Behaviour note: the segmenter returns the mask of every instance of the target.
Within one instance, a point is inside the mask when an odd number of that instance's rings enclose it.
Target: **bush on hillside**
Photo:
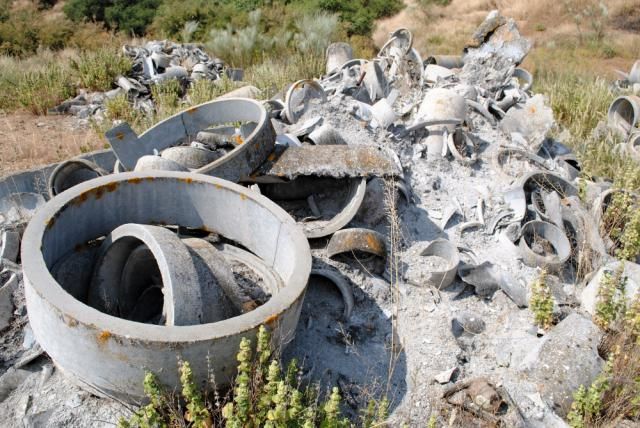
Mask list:
[[[127,0],[69,0],[64,7],[64,11],[68,18],[76,22],[90,21],[97,22],[103,22],[108,29],[121,31],[131,35],[144,35],[147,28],[153,20],[157,9],[163,0],[143,0],[134,2]]]

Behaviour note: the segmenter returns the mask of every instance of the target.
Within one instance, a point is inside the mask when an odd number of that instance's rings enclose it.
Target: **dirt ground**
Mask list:
[[[76,127],[77,119],[70,116],[37,116],[27,113],[0,114],[0,177],[11,172],[48,164],[62,160],[83,153],[103,148],[105,143],[90,127],[82,128]]]

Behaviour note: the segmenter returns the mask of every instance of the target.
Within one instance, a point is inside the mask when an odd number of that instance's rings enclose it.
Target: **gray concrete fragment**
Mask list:
[[[0,230],[0,260],[6,259],[12,262],[17,262],[18,254],[19,256],[20,240],[21,236],[19,231],[8,229]]]
[[[343,321],[348,322],[351,316],[355,304],[354,302],[353,293],[351,286],[342,274],[333,268],[323,268],[321,269],[312,269],[310,275],[313,276],[319,276],[327,279],[333,283],[339,290],[342,296],[344,304]]]
[[[285,108],[284,112],[289,123],[294,124],[304,113],[311,103],[325,103],[327,99],[324,89],[317,81],[309,79],[304,79],[296,82],[291,85],[287,91],[285,98]]]
[[[165,159],[171,160],[179,164],[188,169],[198,169],[216,160],[222,156],[220,153],[203,148],[183,146],[169,147],[161,152],[161,157]]]
[[[512,62],[517,65],[522,62],[531,48],[532,44],[529,40],[521,36],[515,22],[512,18],[507,19],[500,15],[499,11],[493,10],[488,14],[483,23],[478,27],[465,47],[464,61],[466,62],[473,58],[482,58],[493,54],[498,55]]]
[[[0,280],[2,280],[2,285],[0,289],[0,330],[6,329],[10,324],[10,322],[13,317],[13,310],[14,308],[12,299],[14,291],[18,288],[19,282],[17,274],[7,270],[0,272]]]
[[[353,59],[353,51],[351,47],[348,43],[340,42],[330,44],[327,48],[326,53],[326,74],[330,74],[337,71],[341,68],[343,64]]]
[[[230,318],[240,313],[242,308],[236,308],[228,295],[238,289],[238,285],[229,266],[224,257],[213,245],[205,240],[197,238],[187,238],[182,240],[190,253],[198,274],[197,280],[202,298],[203,323],[211,323]]]
[[[188,171],[188,167],[184,166],[173,160],[164,158],[160,156],[152,155],[146,155],[139,158],[135,166],[134,171],[140,172],[141,171],[151,171],[155,170],[160,171],[184,171],[184,172]]]
[[[622,136],[626,138],[640,120],[640,97],[633,95],[629,95],[627,96],[621,96],[615,99],[610,106],[607,113],[608,126]]]
[[[17,225],[28,222],[34,214],[37,209],[45,203],[45,199],[41,194],[28,192],[21,192],[11,194],[0,199],[0,226],[5,225]]]
[[[529,142],[530,148],[533,153],[537,152],[555,123],[552,109],[547,105],[544,95],[537,94],[530,98],[523,104],[518,104],[510,108],[501,122],[501,126],[504,131],[508,133],[518,132]]]
[[[449,241],[440,239],[429,242],[426,246],[419,254],[421,256],[431,258],[435,257],[439,260],[436,266],[426,265],[407,270],[406,275],[408,281],[412,284],[418,286],[430,285],[439,289],[443,289],[449,286],[455,278],[460,260],[460,256],[457,247]]]
[[[259,102],[244,98],[229,98],[213,101],[192,107],[161,122],[146,131],[138,137],[128,124],[122,124],[106,132],[105,136],[111,145],[118,158],[126,170],[133,170],[141,157],[177,145],[187,137],[194,136],[199,132],[216,124],[225,124],[235,122],[256,122],[255,129],[236,148],[220,158],[198,169],[197,173],[221,177],[236,182],[247,176],[262,163],[273,150],[275,139],[274,131],[265,109]]]
[[[554,410],[560,416],[566,416],[573,401],[573,394],[582,385],[588,388],[602,369],[604,362],[598,354],[597,348],[602,336],[601,332],[592,321],[576,313],[572,313],[551,330],[529,354],[523,363],[522,368],[528,376],[529,380],[536,384],[542,397]]]

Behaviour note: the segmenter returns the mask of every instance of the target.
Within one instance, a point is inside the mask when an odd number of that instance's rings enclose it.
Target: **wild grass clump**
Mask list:
[[[88,51],[81,52],[76,59],[71,59],[71,67],[77,75],[81,87],[93,91],[107,91],[113,88],[116,77],[120,75],[125,75],[130,72],[132,65],[131,60],[120,53],[115,48],[102,48],[92,52]]]
[[[56,105],[75,94],[75,89],[72,83],[68,70],[61,66],[54,63],[49,66],[37,71],[30,71],[26,72],[17,78],[15,88],[13,92],[17,104],[37,115],[42,115],[46,114],[49,108]]]
[[[320,12],[301,16],[293,29],[283,27],[279,30],[267,33],[260,30],[264,26],[262,10],[258,9],[248,14],[248,22],[246,26],[234,28],[230,25],[223,29],[214,29],[210,31],[207,47],[219,57],[224,58],[226,62],[236,67],[245,67],[262,62],[267,58],[276,57],[285,58],[293,54],[323,57],[327,47],[334,38],[338,30],[338,16]]]
[[[245,78],[261,90],[263,91],[263,96],[267,99],[284,89],[287,85],[300,79],[319,77],[324,73],[325,61],[324,56],[309,55],[299,54],[293,54],[288,57],[269,57],[262,62],[248,68],[245,72]]]
[[[119,428],[142,428],[164,426],[185,426],[197,428],[214,427],[240,428],[251,427],[313,427],[336,428],[354,426],[341,412],[341,398],[338,388],[332,388],[325,401],[320,401],[319,385],[302,386],[297,362],[293,359],[287,367],[283,368],[275,357],[269,332],[263,326],[258,331],[256,347],[246,337],[241,340],[237,356],[238,371],[234,384],[224,396],[211,380],[204,389],[200,388],[189,363],[183,360],[179,364],[181,390],[173,394],[166,390],[153,373],[146,373],[144,381],[144,390],[150,403],[138,409],[129,419],[121,418],[118,424]],[[384,399],[379,402],[371,401],[363,413],[361,426],[366,427],[380,426],[387,417],[388,402]]]

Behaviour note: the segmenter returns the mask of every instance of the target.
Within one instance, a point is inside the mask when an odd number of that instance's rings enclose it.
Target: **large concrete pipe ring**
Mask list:
[[[284,345],[293,340],[311,267],[311,256],[307,239],[291,217],[274,203],[250,190],[220,179],[187,173],[158,171],[153,173],[126,173],[98,178],[78,185],[52,199],[36,213],[25,232],[22,245],[22,258],[28,314],[35,337],[59,368],[79,384],[95,393],[134,402],[143,398],[142,380],[146,370],[156,373],[162,383],[173,389],[179,385],[176,357],[191,362],[196,378],[205,379],[213,375],[221,386],[231,381],[236,369],[235,356],[242,337],[254,338],[260,324],[272,329],[273,339]],[[75,299],[55,281],[50,271],[57,261],[79,245],[108,234],[125,223],[177,225],[215,232],[239,244],[257,256],[281,278],[283,285],[265,304],[241,315],[211,324],[183,326],[166,326],[138,323],[105,314]]]
[[[255,122],[256,126],[240,145],[223,156],[195,171],[199,173],[218,177],[235,182],[249,176],[267,157],[273,151],[275,143],[275,133],[267,112],[260,102],[245,98],[225,98],[194,106],[159,123],[138,136],[126,122],[104,133],[125,170],[132,171],[142,156],[154,154],[154,150],[160,152],[169,147],[176,146],[188,139],[195,138],[198,132],[217,124],[241,122]]]
[[[571,255],[571,245],[565,233],[559,227],[547,222],[534,220],[525,224],[522,228],[520,242],[518,247],[524,264],[531,267],[539,267],[548,268],[553,271],[559,271]],[[543,248],[550,246],[553,250],[547,252],[548,248]],[[544,244],[537,242],[542,239]],[[534,251],[535,246],[541,247]]]
[[[53,171],[50,176],[48,182],[49,197],[53,197],[59,193],[82,182],[101,176],[107,175],[109,173],[94,163],[86,159],[78,158],[60,163]]]
[[[607,115],[608,125],[617,132],[627,137],[631,131],[640,120],[640,97],[632,95],[622,96],[615,99],[609,107]]]
[[[47,188],[42,184],[48,182],[51,174],[60,163],[54,163],[48,165],[18,172],[6,176],[0,177],[0,201],[10,194],[23,192],[32,193],[40,193],[44,197],[49,198]],[[100,150],[81,155],[76,158],[89,160],[101,168],[107,171],[111,171],[116,158],[114,154],[111,150]]]

